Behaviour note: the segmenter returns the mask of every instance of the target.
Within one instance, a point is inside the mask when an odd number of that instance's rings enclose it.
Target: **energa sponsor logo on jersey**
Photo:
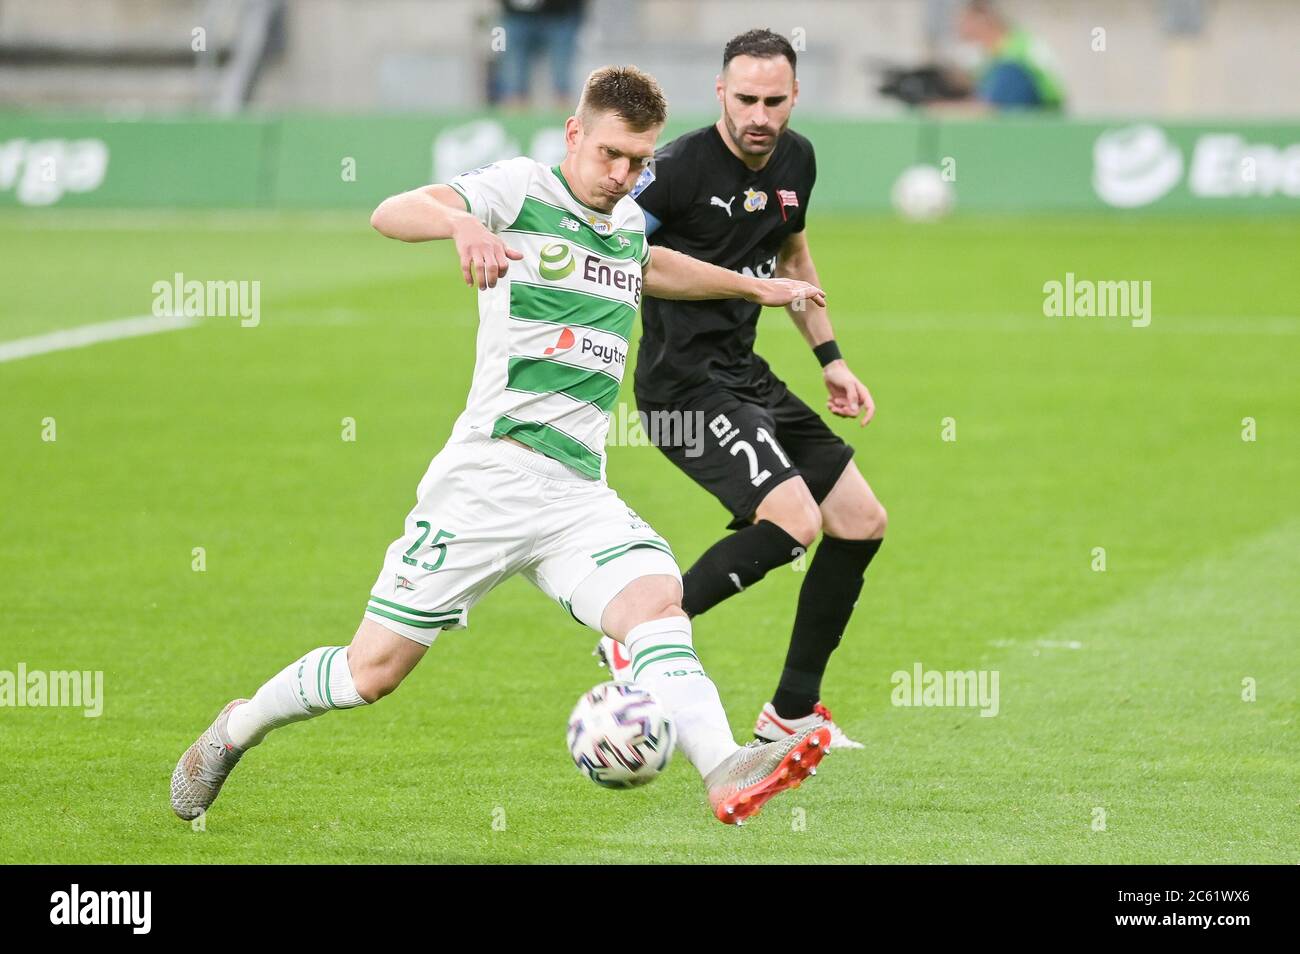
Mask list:
[[[1300,142],[1282,146],[1265,143],[1251,143],[1237,133],[1206,133],[1197,137],[1191,149],[1190,163],[1161,127],[1150,124],[1139,124],[1103,132],[1093,143],[1093,184],[1096,194],[1109,205],[1125,209],[1149,205],[1166,196],[1185,179],[1189,193],[1201,199],[1284,196],[1300,198]]]
[[[555,242],[542,247],[539,254],[539,273],[542,278],[551,281],[560,281],[572,274],[576,266],[573,250],[569,245],[563,242]]]
[[[549,281],[560,282],[574,275],[581,281],[630,293],[633,304],[639,304],[642,286],[642,280],[639,273],[604,262],[600,256],[583,251],[578,252],[566,242],[558,241],[543,246],[539,252],[538,272],[541,278]]]

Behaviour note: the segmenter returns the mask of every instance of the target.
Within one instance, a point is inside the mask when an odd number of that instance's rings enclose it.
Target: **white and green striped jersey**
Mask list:
[[[577,201],[559,169],[522,157],[489,165],[452,179],[448,184],[461,195],[471,213],[525,257],[510,262],[507,275],[493,288],[480,291],[476,365],[466,408],[458,420],[449,442],[507,435],[595,480],[603,480],[609,415],[617,399],[642,290],[642,268],[649,256],[643,213],[633,199],[624,196],[607,215]]]

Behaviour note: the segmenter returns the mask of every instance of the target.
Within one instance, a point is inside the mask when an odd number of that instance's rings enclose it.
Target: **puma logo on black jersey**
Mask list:
[[[730,207],[735,198],[734,193],[729,200],[725,203],[716,195],[711,197],[711,205],[715,205],[724,209],[730,218],[732,213]]]

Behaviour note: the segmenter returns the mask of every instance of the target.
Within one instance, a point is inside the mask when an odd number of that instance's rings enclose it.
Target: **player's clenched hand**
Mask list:
[[[863,415],[861,425],[865,426],[874,416],[875,410],[874,402],[867,388],[852,372],[843,359],[838,359],[828,364],[823,370],[823,378],[830,396],[827,404],[828,410],[839,416],[854,417],[861,411]]]
[[[499,278],[506,274],[509,260],[519,261],[524,257],[522,253],[506,245],[503,240],[476,220],[469,219],[455,229],[453,237],[460,259],[463,278],[468,285],[477,285],[480,290],[495,286]]]
[[[820,307],[824,307],[826,303],[826,296],[824,291],[816,286],[800,280],[784,278],[755,280],[754,289],[748,300],[766,306],[785,306],[804,300],[812,302]]]

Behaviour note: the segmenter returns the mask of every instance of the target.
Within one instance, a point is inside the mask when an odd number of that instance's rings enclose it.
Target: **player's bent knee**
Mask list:
[[[359,695],[369,704],[393,692],[423,656],[427,646],[416,643],[370,620],[364,620],[348,649],[347,659],[353,682]]]
[[[655,574],[640,577],[628,584],[608,604],[601,616],[601,630],[609,635],[620,640],[631,630],[642,623],[653,620],[686,615],[681,606],[681,585],[678,579],[669,575]]]
[[[682,590],[680,572],[673,557],[659,548],[648,546],[634,549],[595,570],[573,591],[570,608],[574,616],[585,625],[620,640],[634,627],[649,620],[686,615],[681,608]]]
[[[820,509],[802,480],[792,478],[779,486],[762,502],[755,515],[755,520],[766,520],[777,525],[805,548],[810,547],[823,530],[823,517]]]
[[[842,539],[856,540],[883,539],[887,525],[887,512],[873,497],[869,502],[846,512],[842,510],[831,510],[824,515],[824,530],[828,535]]]
[[[875,501],[875,506],[868,519],[868,532],[867,539],[878,539],[883,537],[887,528],[887,512],[883,506],[877,501]]]

